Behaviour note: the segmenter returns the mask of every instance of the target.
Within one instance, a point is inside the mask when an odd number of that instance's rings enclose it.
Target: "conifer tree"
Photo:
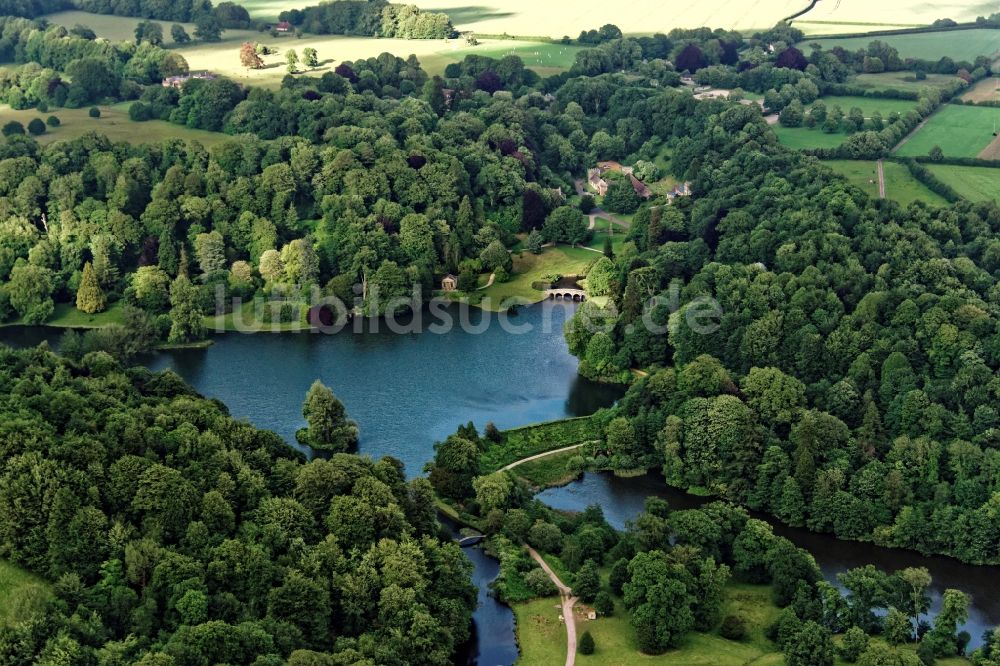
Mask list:
[[[99,284],[91,263],[87,262],[84,267],[80,284],[77,291],[76,300],[76,306],[78,310],[90,314],[102,311],[106,308],[106,298]]]

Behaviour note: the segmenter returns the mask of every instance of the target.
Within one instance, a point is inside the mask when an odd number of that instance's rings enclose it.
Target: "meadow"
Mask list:
[[[39,610],[50,594],[48,586],[43,580],[26,571],[0,559],[0,628],[27,619],[30,615]]]
[[[838,105],[846,115],[852,108],[859,108],[866,118],[871,118],[877,111],[885,117],[892,112],[902,114],[916,107],[916,101],[907,100],[853,96],[825,96],[820,99],[829,110]]]
[[[939,146],[946,157],[976,157],[993,142],[995,132],[1000,131],[1000,108],[953,105],[949,104],[944,106],[932,116],[920,130],[896,150],[896,155],[911,157],[928,155],[932,147]]]
[[[192,71],[209,70],[244,83],[277,88],[286,74],[285,51],[293,47],[300,54],[306,46],[316,49],[322,65],[306,73],[319,76],[340,62],[375,57],[386,51],[403,58],[415,54],[428,74],[441,74],[448,64],[462,61],[468,53],[498,58],[514,54],[522,58],[526,65],[544,76],[559,73],[570,68],[582,47],[555,43],[516,40],[480,39],[478,46],[468,46],[464,39],[436,40],[413,40],[324,35],[306,35],[299,39],[289,35],[276,37],[254,30],[224,30],[221,42],[192,42],[177,47],[169,36],[171,22],[159,21],[163,27],[167,46],[175,48],[187,61]],[[108,16],[76,11],[66,11],[45,16],[52,23],[69,27],[79,24],[92,28],[99,36],[118,41],[134,39],[134,30],[140,19],[128,17]],[[263,56],[265,67],[259,70],[248,70],[240,64],[239,47],[245,41],[260,42],[275,47],[276,53]],[[191,35],[195,26],[182,23]]]
[[[884,90],[888,89],[912,92],[919,92],[927,88],[942,89],[952,84],[958,77],[942,74],[927,74],[926,79],[918,80],[911,71],[900,71],[898,72],[887,72],[875,74],[864,73],[858,75],[851,80],[850,84],[873,90]]]
[[[974,29],[968,30],[881,36],[876,38],[897,49],[901,58],[920,58],[936,61],[945,55],[957,60],[973,60],[980,55],[990,56],[1000,51],[1000,31],[991,29]],[[809,39],[801,44],[799,48],[815,42],[827,50],[837,46],[854,51],[864,48],[875,38],[865,37]],[[858,26],[853,26],[851,32],[858,30]]]
[[[72,140],[90,132],[99,132],[114,141],[124,141],[134,143],[154,143],[173,138],[198,141],[208,148],[232,137],[224,134],[188,128],[165,121],[155,120],[140,123],[128,119],[129,102],[109,106],[99,106],[101,118],[88,117],[89,107],[78,109],[58,108],[42,113],[35,109],[15,110],[6,105],[0,105],[0,125],[14,119],[26,126],[32,119],[39,118],[43,120],[54,114],[60,121],[59,127],[47,127],[45,133],[36,137],[40,143],[48,143],[60,140]]]
[[[819,127],[814,128],[800,127],[785,127],[776,123],[772,128],[781,144],[793,150],[805,150],[819,148],[835,148],[839,146],[847,139],[848,135],[842,132],[830,133],[823,132]]]
[[[929,189],[914,177],[904,165],[898,163],[886,161],[883,166],[886,183],[886,197],[906,206],[916,201],[921,201],[933,205],[947,205],[947,200]],[[877,180],[876,163],[872,161],[838,160],[824,160],[823,163],[874,198],[879,196]]]
[[[979,0],[968,1],[956,0],[946,0],[922,3],[908,3],[897,0],[879,3],[874,3],[862,0],[819,1],[809,12],[795,21],[809,24],[817,22],[821,25],[838,26],[841,33],[890,28],[894,26],[928,25],[937,19],[950,18],[959,22],[974,21],[977,16],[986,16],[996,11],[996,3]],[[800,26],[804,31],[807,26]]]
[[[946,184],[953,188],[963,198],[974,201],[1000,200],[1000,169],[985,167],[973,167],[949,165],[927,165],[933,174]]]

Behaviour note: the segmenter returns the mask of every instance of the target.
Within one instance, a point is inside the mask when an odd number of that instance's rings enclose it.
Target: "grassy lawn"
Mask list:
[[[610,233],[613,251],[618,254],[625,242],[626,229],[603,218],[596,218],[593,237],[588,247],[603,251],[605,240]],[[624,220],[629,218],[632,216],[616,216]]]
[[[43,324],[46,326],[64,328],[98,328],[123,323],[123,306],[120,301],[113,304],[103,312],[92,314],[86,314],[76,309],[74,305],[67,303],[57,303],[52,317]],[[19,317],[3,324],[3,326],[18,325],[24,325]]]
[[[1000,170],[988,167],[973,167],[946,165],[927,165],[934,175],[951,187],[962,197],[973,201],[1000,200]]]
[[[523,478],[536,488],[544,488],[563,485],[578,477],[578,473],[568,471],[567,466],[570,459],[580,454],[579,450],[574,450],[549,456],[520,465],[512,470],[517,476]]]
[[[913,177],[909,171],[904,165],[892,162],[884,162],[884,171],[886,182],[886,197],[896,201],[906,206],[915,201],[921,201],[938,206],[944,206],[949,203],[942,197],[929,189],[922,183]]]
[[[776,617],[778,610],[771,602],[769,587],[731,584],[727,588],[727,606],[723,614],[738,613],[746,618],[750,635],[745,642],[728,641],[713,633],[691,633],[680,648],[655,657],[639,653],[638,645],[626,611],[619,601],[614,615],[591,621],[577,615],[577,634],[590,630],[597,648],[592,656],[577,655],[577,664],[599,666],[630,666],[634,664],[697,666],[736,666],[753,662],[757,664],[783,664],[783,658],[764,636],[765,629]],[[514,605],[522,654],[519,664],[523,666],[560,664],[565,658],[565,628],[558,618],[560,613],[553,598]]]
[[[59,118],[61,125],[55,128],[47,127],[45,133],[35,138],[43,144],[61,140],[71,140],[93,131],[103,134],[113,141],[124,141],[136,144],[143,143],[156,143],[173,138],[198,141],[208,148],[232,137],[221,133],[192,129],[165,121],[157,120],[134,122],[128,118],[129,102],[109,106],[99,106],[102,116],[96,119],[88,116],[89,107],[78,109],[54,108],[43,114],[35,109],[15,110],[6,105],[0,106],[0,123],[16,120],[26,126],[34,118],[47,119],[51,114]]]
[[[3,560],[0,560],[0,627],[27,619],[34,611],[39,610],[42,604],[51,594],[48,584],[38,577]]]
[[[883,90],[888,89],[904,91],[918,92],[927,88],[943,88],[951,84],[957,78],[951,75],[935,74],[928,74],[925,80],[917,80],[912,72],[906,71],[888,72],[876,74],[858,74],[851,84],[875,90]]]
[[[231,332],[235,331],[248,332],[290,332],[306,330],[310,328],[303,319],[290,322],[281,322],[263,323],[263,315],[264,301],[258,305],[253,299],[242,303],[239,309],[223,315],[211,315],[205,317],[205,325],[209,332]]]
[[[847,178],[850,183],[862,189],[872,198],[878,198],[878,190],[876,166],[875,161],[833,160],[825,160],[821,162],[837,173]],[[872,180],[876,182],[868,182]]]
[[[544,299],[544,292],[534,288],[533,284],[546,282],[550,276],[583,275],[590,264],[600,256],[598,252],[566,246],[546,247],[539,256],[526,251],[513,256],[513,271],[509,280],[503,283],[497,282],[488,289],[476,292],[473,298],[474,303],[485,309],[496,311],[504,308],[512,302],[527,304],[538,302]]]
[[[975,157],[994,141],[994,131],[1000,131],[1000,109],[996,108],[952,105],[946,105],[931,117],[927,124],[915,135],[898,149],[896,154],[903,156],[926,156],[934,146],[939,146],[947,157]]]
[[[813,128],[799,127],[789,128],[776,123],[772,128],[781,144],[791,149],[796,150],[819,148],[836,148],[849,138],[847,134],[842,132],[832,133],[823,132],[820,127]]]
[[[898,49],[901,58],[921,58],[935,61],[945,55],[958,60],[973,61],[978,55],[991,55],[1000,50],[1000,32],[990,29],[968,30],[882,36],[876,38]],[[900,11],[909,18],[919,16],[921,8],[931,9],[927,23],[945,15],[959,21],[959,15],[967,15],[968,11],[957,11],[949,15],[949,8],[972,8],[980,3],[968,3],[964,5],[949,3],[950,7],[935,3],[909,7],[904,10],[898,9],[902,3],[892,2],[881,5],[865,3],[860,0],[843,0],[840,5],[854,4],[860,8],[861,16],[870,15],[870,20],[875,21],[886,6],[896,8],[891,11],[898,17]],[[873,39],[868,37],[851,37],[852,38],[809,39],[804,45],[819,43],[826,51],[838,45],[852,52],[867,46]],[[865,29],[857,25],[838,32],[852,32]],[[832,7],[834,3],[820,2],[817,7],[827,5]],[[872,27],[879,30],[883,27]]]
[[[838,105],[846,115],[854,107],[860,108],[866,118],[873,116],[876,111],[886,117],[893,111],[902,114],[916,107],[916,102],[909,100],[901,100],[852,96],[825,96],[820,99],[829,110]]]
[[[498,443],[489,445],[480,458],[480,466],[484,474],[495,471],[509,464],[533,455],[602,438],[602,433],[592,417],[587,416],[531,425],[504,431],[502,440]]]

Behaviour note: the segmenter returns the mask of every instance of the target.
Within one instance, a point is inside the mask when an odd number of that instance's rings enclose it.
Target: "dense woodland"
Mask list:
[[[0,143],[0,318],[44,324],[59,301],[91,313],[121,305],[123,324],[69,342],[70,361],[42,351],[2,352],[3,474],[0,480],[0,555],[55,580],[57,599],[37,623],[2,633],[0,662],[29,664],[57,652],[117,664],[148,652],[144,664],[280,662],[299,649],[341,654],[328,660],[299,651],[299,663],[443,663],[466,634],[472,597],[463,557],[438,541],[427,483],[405,484],[397,464],[340,456],[306,465],[272,435],[230,421],[220,405],[193,396],[175,377],[123,369],[123,359],[162,340],[200,339],[218,288],[227,296],[264,296],[296,306],[310,287],[351,301],[361,283],[363,311],[382,315],[375,298],[430,290],[443,272],[458,272],[465,285],[484,272],[505,272],[516,235],[535,230],[554,243],[578,239],[586,219],[563,198],[596,160],[663,161],[694,193],[671,203],[656,197],[637,209],[623,249],[595,262],[586,281],[592,296],[565,330],[583,375],[606,381],[632,381],[632,369],[644,370],[616,409],[604,415],[606,443],[588,464],[613,469],[662,469],[668,483],[707,491],[815,530],[984,563],[1000,561],[1000,208],[963,202],[944,208],[874,201],[810,157],[781,148],[756,105],[693,99],[681,76],[763,94],[772,111],[807,104],[823,93],[842,94],[851,74],[881,67],[983,76],[989,63],[905,62],[876,44],[859,53],[796,50],[801,34],[784,27],[748,38],[723,31],[679,31],[640,39],[598,38],[566,74],[542,79],[516,58],[470,57],[429,78],[416,59],[388,55],[344,64],[318,78],[288,76],[279,90],[247,89],[226,79],[187,81],[179,91],[159,85],[159,77],[187,69],[175,54],[148,43],[118,45],[8,17],[0,29],[0,55],[26,65],[4,82],[3,99],[23,109],[138,98],[132,116],[236,135],[211,149],[174,139],[155,145],[116,144],[98,135],[40,145],[13,122]],[[707,533],[654,506],[650,513],[701,551],[668,550],[664,538],[628,552],[626,602],[641,622],[661,627],[663,598],[692,614],[681,626],[693,626],[707,606],[688,597],[691,581],[742,565],[729,550],[754,522],[736,509],[718,509],[735,526]],[[469,432],[441,445],[430,478],[440,494],[460,500],[491,492],[516,511],[513,490],[476,480],[479,444]],[[758,551],[755,571],[765,578],[794,564],[807,584],[794,616],[805,624],[778,641],[807,630],[825,648],[834,621],[822,615],[821,591],[805,555],[790,552],[778,565]],[[863,125],[849,140],[853,154],[876,157],[961,85],[920,99],[917,110],[878,127]],[[686,317],[702,297],[719,304],[718,328],[697,334]],[[330,435],[330,448],[347,448],[355,434],[347,423]],[[664,589],[641,588],[644,571],[668,574]],[[933,650],[946,655],[960,644],[942,629]],[[872,603],[849,620],[873,632]],[[650,630],[648,647],[659,651],[672,640]],[[669,331],[650,333],[643,317]],[[602,535],[600,554],[618,539]]]
[[[40,614],[30,622],[0,628],[0,663],[10,666],[40,664],[126,664],[193,666],[213,664],[449,664],[455,647],[467,639],[476,596],[469,580],[471,565],[436,523],[433,490],[424,478],[407,483],[400,463],[388,457],[377,462],[344,453],[307,463],[279,437],[230,418],[221,404],[198,397],[177,375],[123,367],[103,351],[90,353],[74,364],[41,348],[19,352],[0,349],[0,457],[0,557],[44,575],[53,582],[53,599],[35,599]],[[311,431],[317,428],[315,386],[305,408]]]

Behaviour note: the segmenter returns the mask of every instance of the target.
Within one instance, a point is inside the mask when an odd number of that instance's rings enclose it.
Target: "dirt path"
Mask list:
[[[487,289],[493,285],[496,277],[495,273],[491,273],[486,284],[482,286],[477,288],[477,290],[483,290]]]
[[[886,198],[886,189],[883,160],[880,159],[876,161],[879,194],[879,198],[884,199]]]
[[[500,469],[499,471],[507,471],[515,468],[525,463],[540,459],[546,457],[562,453],[581,448],[586,443],[582,443],[541,453],[516,461]]]
[[[534,559],[550,578],[559,590],[561,598],[562,613],[566,627],[567,637],[567,653],[565,666],[574,666],[577,647],[577,639],[574,607],[578,599],[572,595],[572,590],[561,581],[544,560],[533,548],[527,547],[530,556]]]

